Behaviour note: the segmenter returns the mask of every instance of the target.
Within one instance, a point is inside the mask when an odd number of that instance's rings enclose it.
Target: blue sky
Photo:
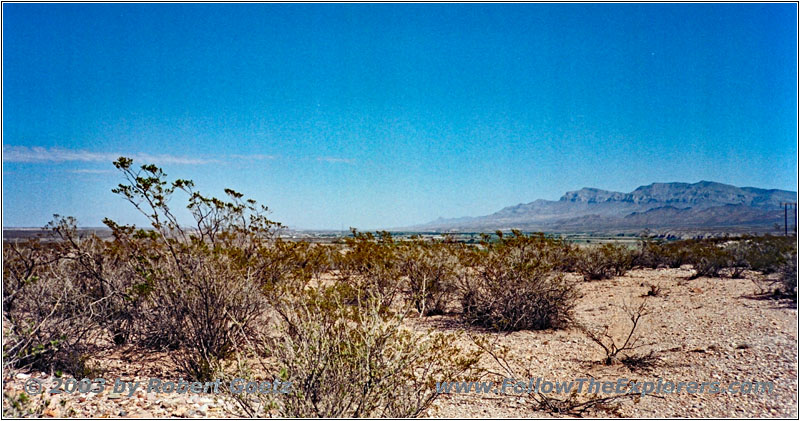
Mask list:
[[[476,216],[540,198],[556,200],[566,191],[588,186],[624,192],[652,182],[711,180],[735,185],[796,190],[797,180],[797,13],[795,4],[459,4],[290,4],[3,4],[3,226],[43,226],[54,213],[76,216],[82,226],[100,226],[103,216],[127,223],[143,223],[132,207],[109,191],[122,180],[110,162],[120,154],[162,166],[170,177],[191,178],[203,193],[220,194],[229,186],[272,208],[272,218],[297,228],[364,229],[410,225],[441,217]]]

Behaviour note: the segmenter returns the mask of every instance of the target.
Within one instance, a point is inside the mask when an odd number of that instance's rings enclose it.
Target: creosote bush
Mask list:
[[[83,374],[88,368],[86,364],[87,356],[102,337],[102,327],[114,331],[123,322],[119,310],[125,306],[123,300],[115,291],[117,280],[103,269],[104,262],[111,258],[104,243],[95,236],[79,237],[76,233],[74,218],[55,216],[55,220],[46,227],[44,238],[4,244],[3,307],[4,328],[3,337],[4,365],[47,370],[62,369]]]
[[[353,291],[363,291],[380,298],[380,302],[384,308],[388,308],[403,291],[401,267],[398,257],[398,245],[389,233],[384,231],[377,233],[377,237],[371,233],[361,233],[355,229],[351,229],[353,236],[345,239],[345,249],[344,254],[337,254],[335,261],[335,266],[338,271],[338,282],[348,284]],[[357,297],[350,297],[351,302]]]
[[[428,242],[417,239],[401,245],[398,254],[401,274],[406,277],[407,298],[412,302],[416,310],[422,315],[428,315],[444,314],[455,293],[458,275],[461,271],[456,245],[448,242]]]
[[[695,271],[694,278],[727,276],[733,278],[743,277],[746,270],[752,270],[767,274],[780,272],[787,262],[787,257],[796,252],[795,237],[755,236],[747,236],[704,239],[691,239],[668,242],[663,242],[650,239],[643,240],[634,264],[638,266],[655,268],[667,266],[675,268],[690,263]]]
[[[576,251],[575,266],[577,272],[584,276],[584,280],[600,280],[623,275],[633,267],[635,255],[633,251],[625,245],[609,243],[598,246],[582,248]]]
[[[678,268],[685,264],[690,263],[690,250],[684,246],[684,242],[665,242],[649,239],[644,239],[641,243],[640,249],[634,260],[634,265],[643,267],[654,268],[664,267],[673,268]]]
[[[782,257],[783,263],[778,270],[779,276],[778,281],[779,287],[777,291],[777,295],[787,297],[797,302],[797,252],[793,253],[787,253]]]
[[[242,194],[226,188],[227,201],[205,196],[194,190],[192,181],[179,179],[169,184],[161,168],[146,164],[135,170],[130,159],[121,158],[114,163],[128,181],[112,191],[123,197],[149,219],[152,229],[148,231],[119,225],[109,220],[105,221],[114,233],[115,241],[134,252],[126,254],[131,271],[134,287],[143,297],[141,304],[146,310],[139,313],[144,322],[143,341],[151,345],[181,350],[169,354],[187,374],[199,380],[210,380],[218,369],[220,360],[230,356],[254,329],[258,316],[264,312],[266,302],[259,289],[259,280],[255,278],[253,268],[258,268],[259,251],[272,246],[275,232],[281,225],[266,218],[267,208],[257,206],[254,200],[244,200]],[[169,204],[177,190],[188,194],[188,207],[195,225],[192,229],[180,225]]]
[[[503,331],[557,328],[565,327],[571,319],[571,313],[578,295],[573,284],[566,280],[563,275],[554,270],[557,264],[552,257],[559,255],[549,248],[553,240],[540,235],[525,236],[515,231],[511,237],[500,236],[500,240],[492,243],[483,241],[484,250],[476,251],[466,256],[468,268],[461,277],[460,286],[462,317],[466,323]]]
[[[442,334],[416,334],[400,326],[407,312],[385,311],[381,298],[368,293],[358,294],[356,306],[351,303],[351,291],[341,289],[344,284],[339,285],[306,289],[299,295],[281,300],[275,307],[280,315],[274,335],[262,340],[264,372],[281,373],[281,381],[291,381],[291,391],[288,395],[276,397],[268,395],[240,398],[239,402],[248,416],[266,416],[271,409],[280,417],[412,417],[420,415],[437,397],[436,382],[469,375],[479,358],[479,352],[461,356],[460,348],[454,345],[454,336]]]

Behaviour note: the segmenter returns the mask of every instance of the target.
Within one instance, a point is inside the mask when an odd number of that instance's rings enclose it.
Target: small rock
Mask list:
[[[55,407],[53,408],[47,408],[42,414],[46,417],[56,418],[60,417],[60,413],[59,408]]]

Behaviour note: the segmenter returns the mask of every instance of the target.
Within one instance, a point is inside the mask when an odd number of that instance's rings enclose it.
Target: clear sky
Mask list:
[[[540,198],[556,200],[566,191],[589,186],[624,192],[654,182],[711,180],[735,185],[796,190],[797,180],[797,13],[795,4],[459,4],[290,4],[5,4],[3,8],[3,226],[42,226],[56,213],[76,216],[81,226],[99,226],[106,215],[122,223],[142,223],[132,207],[109,191],[122,179],[110,163],[119,155],[162,166],[170,177],[192,178],[202,193],[219,194],[229,186],[272,208],[272,218],[296,228],[369,229],[417,224],[443,217],[476,216]]]

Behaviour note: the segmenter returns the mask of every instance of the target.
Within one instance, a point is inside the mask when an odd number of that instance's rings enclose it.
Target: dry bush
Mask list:
[[[24,252],[4,255],[3,351],[4,367],[28,368],[51,371],[58,370],[81,374],[86,370],[86,356],[100,333],[95,316],[89,309],[99,304],[96,295],[75,276],[69,262],[61,259],[54,253],[46,264],[36,264],[36,268],[26,276],[27,272],[19,273],[17,269],[35,263],[29,260],[25,262],[16,259],[25,260],[31,256]],[[20,249],[26,246],[8,245],[9,249]]]
[[[619,411],[622,400],[629,398],[638,403],[642,396],[638,393],[625,393],[608,396],[601,396],[596,393],[587,393],[580,396],[576,388],[566,398],[560,399],[539,391],[526,395],[533,409],[539,411],[543,411],[551,415],[562,416],[582,417],[588,414],[593,415],[599,412],[608,413],[615,416],[620,417]],[[489,356],[502,370],[498,373],[491,373],[506,379],[530,379],[536,377],[540,369],[532,365],[535,360],[529,359],[523,359],[529,362],[527,366],[512,362],[509,357],[510,349],[505,346],[498,345],[496,341],[492,343],[484,337],[471,337],[472,341],[484,354]],[[655,395],[646,395],[651,398]]]
[[[401,279],[402,275],[398,255],[398,246],[387,231],[379,232],[377,237],[370,233],[361,233],[352,228],[353,236],[345,239],[345,253],[337,255],[335,266],[338,271],[339,282],[349,285],[351,290],[366,292],[380,298],[382,305],[387,308],[392,305],[396,298],[403,290]],[[350,302],[354,301],[357,297],[351,297]]]
[[[784,263],[779,267],[778,271],[779,275],[778,282],[779,287],[776,291],[777,295],[789,298],[797,302],[797,252],[791,254],[787,253],[782,257]]]
[[[469,324],[505,331],[557,328],[565,327],[571,319],[571,313],[578,295],[573,284],[566,280],[563,275],[555,271],[556,263],[552,259],[558,254],[547,249],[549,244],[539,236],[525,236],[517,232],[510,238],[501,237],[497,243],[484,243],[485,250],[475,251],[467,261],[472,267],[461,276],[460,287],[463,320]]]
[[[641,355],[635,354],[635,351],[643,346],[640,342],[640,338],[636,332],[641,323],[641,319],[650,314],[645,297],[638,306],[625,306],[623,307],[631,323],[630,329],[625,337],[618,341],[608,332],[610,326],[605,326],[604,332],[599,333],[585,326],[580,326],[580,330],[585,334],[604,351],[605,355],[603,363],[607,365],[622,363],[631,368],[640,368],[645,367],[655,362],[656,358],[653,353]]]
[[[323,273],[333,269],[334,250],[329,246],[318,244],[313,244],[303,241],[297,242],[278,239],[258,249],[258,256],[249,264],[255,278],[261,280],[263,286],[268,288],[276,286],[290,278],[304,277],[310,279],[320,279]]]
[[[401,274],[407,278],[407,296],[419,313],[426,316],[439,314],[443,314],[456,293],[456,282],[460,269],[459,259],[453,244],[442,242],[428,242],[417,240],[401,245],[398,254]]]
[[[793,236],[789,237],[765,235],[759,236],[744,237],[742,241],[746,244],[746,259],[750,267],[754,270],[767,274],[778,272],[783,264],[786,262],[786,257],[797,251],[797,237]]]
[[[351,291],[342,291],[346,284],[308,289],[294,296],[284,295],[275,308],[280,316],[274,335],[261,340],[261,361],[265,372],[278,373],[282,382],[291,382],[290,393],[286,395],[237,396],[237,400],[247,416],[254,417],[266,416],[326,418],[339,417],[413,417],[420,415],[438,396],[434,383],[468,373],[478,361],[477,353],[462,355],[460,349],[453,344],[455,336],[440,334],[416,334],[400,326],[406,314],[385,311],[381,297],[359,293],[358,305],[350,304]]]
[[[115,341],[124,336],[130,327],[129,303],[124,292],[126,286],[124,278],[119,276],[112,247],[94,235],[78,235],[74,218],[57,216],[44,228],[42,236],[20,243],[4,243],[4,287],[3,316],[7,324],[4,334],[4,350],[6,365],[38,368],[44,370],[63,370],[77,375],[90,370],[86,365],[87,353],[110,336]]]
[[[691,263],[696,273],[691,278],[706,277],[719,277],[722,269],[727,268],[730,264],[731,258],[728,252],[713,242],[696,242],[690,245]]]
[[[690,263],[690,251],[685,245],[685,241],[680,241],[667,243],[649,239],[644,239],[641,243],[640,249],[634,260],[634,265],[649,268],[657,268],[661,267],[678,268],[685,264]]]
[[[192,276],[187,278],[167,277],[156,280],[147,297],[147,311],[141,321],[148,327],[143,338],[161,340],[168,335],[168,347],[179,350],[169,354],[183,372],[199,380],[210,380],[219,369],[220,360],[231,357],[253,332],[266,308],[266,301],[258,286],[257,280],[235,269],[227,256],[198,256],[194,262],[184,260],[185,268],[191,271]],[[162,266],[157,269],[169,273],[175,273],[177,269]]]
[[[742,278],[745,271],[751,268],[748,258],[750,248],[745,241],[734,241],[724,246],[723,251],[728,259],[725,263],[728,270],[726,275],[732,278]]]
[[[796,252],[795,237],[778,237],[766,235],[762,236],[747,236],[732,238],[710,239],[690,239],[664,243],[645,239],[636,258],[635,265],[654,268],[662,266],[677,268],[684,264],[692,264],[696,272],[695,276],[717,277],[722,274],[734,278],[742,277],[745,270],[751,269],[766,274],[777,272],[785,262],[784,256]]]
[[[219,367],[220,360],[228,357],[253,333],[259,317],[266,311],[266,302],[260,286],[275,279],[258,279],[264,272],[254,271],[263,250],[273,245],[275,231],[280,225],[266,218],[267,209],[251,200],[244,200],[242,194],[226,188],[227,200],[204,196],[194,190],[192,181],[179,179],[169,184],[161,169],[152,165],[144,165],[134,170],[131,159],[121,158],[113,164],[124,174],[126,181],[114,190],[148,218],[153,229],[147,231],[117,224],[109,220],[104,221],[113,230],[115,243],[123,250],[132,285],[142,309],[137,314],[141,319],[138,333],[145,344],[181,350],[170,354],[178,365],[190,376],[199,380],[210,380]],[[189,197],[187,206],[196,225],[191,229],[180,225],[168,204],[176,191],[184,191]]]
[[[575,265],[578,273],[583,274],[585,280],[597,280],[608,279],[615,276],[622,276],[633,267],[634,259],[634,253],[630,248],[620,244],[607,243],[600,246],[582,248],[577,251]]]

